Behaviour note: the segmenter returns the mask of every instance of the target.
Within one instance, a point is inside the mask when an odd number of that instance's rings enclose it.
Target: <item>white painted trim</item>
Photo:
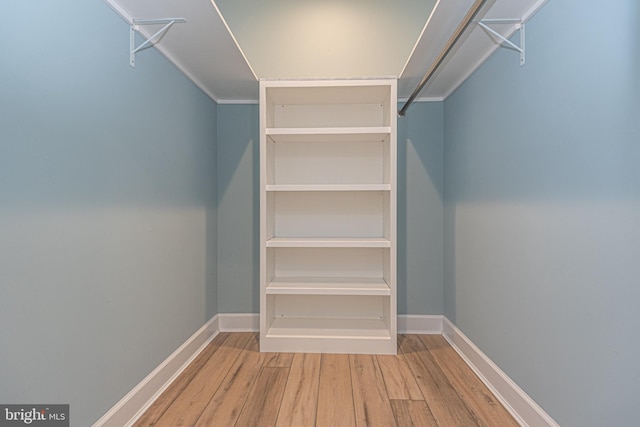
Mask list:
[[[445,100],[445,98],[441,97],[419,97],[421,98],[416,98],[414,101],[414,103],[419,102],[441,102]]]
[[[530,20],[532,16],[536,14],[548,1],[549,0],[539,0],[526,12],[525,12],[521,18],[523,22],[526,22]]]
[[[398,333],[425,334],[441,334],[443,329],[443,315],[397,315]],[[219,318],[220,332],[259,332],[259,314],[255,313],[237,314],[239,313],[220,313]]]
[[[222,332],[259,332],[259,314],[255,313],[222,313],[218,315],[219,317],[219,330]]]
[[[436,102],[441,102],[445,100],[444,98],[438,97],[419,97],[421,98],[417,98],[412,102],[415,103]],[[398,98],[398,103],[405,103],[408,99],[409,98]]]
[[[397,325],[399,334],[442,334],[443,328],[443,315],[398,315]]]
[[[444,316],[443,334],[445,338],[505,407],[523,427],[540,427],[544,426],[559,427],[557,423],[488,357],[448,319]]]
[[[206,323],[146,377],[95,423],[92,427],[114,427],[131,426],[151,405],[210,342],[219,333],[218,316],[216,315]]]
[[[242,105],[248,105],[252,104],[256,105],[260,104],[258,100],[253,100],[249,99],[245,100],[225,100],[221,99],[216,102],[220,105],[226,104],[230,104],[235,105],[233,104]]]
[[[211,0],[211,3],[215,9],[220,19],[223,23],[229,35],[232,39],[241,55],[256,81],[259,80],[249,61],[243,50],[239,44],[236,38],[223,15],[217,5],[215,0]]]
[[[116,13],[130,25],[132,24],[132,17],[118,4],[117,4],[115,0],[103,0],[106,4],[112,8]]]

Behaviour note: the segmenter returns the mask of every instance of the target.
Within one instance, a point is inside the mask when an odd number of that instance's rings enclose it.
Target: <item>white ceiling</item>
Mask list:
[[[329,0],[216,0],[165,0],[103,0],[130,24],[135,19],[185,18],[187,22],[173,25],[155,46],[209,96],[221,103],[256,102],[258,98],[258,78],[343,78],[398,77],[398,98],[407,98],[418,84],[472,5],[474,0]],[[473,24],[432,80],[420,93],[419,98],[444,99],[468,77],[500,45],[478,26]],[[548,0],[490,0],[478,17],[485,19],[528,19]],[[155,33],[161,26],[139,26],[140,32],[149,36]],[[495,26],[502,34],[509,35],[516,30],[514,25]],[[136,54],[136,62],[144,61],[145,51]],[[514,52],[514,62],[520,57]],[[311,14],[304,7],[314,9]]]
[[[218,7],[247,58],[256,75],[261,79],[302,79],[327,78],[379,77],[400,75],[435,5],[436,0],[402,0],[396,3],[385,0],[273,0],[267,1],[245,0],[215,0]]]

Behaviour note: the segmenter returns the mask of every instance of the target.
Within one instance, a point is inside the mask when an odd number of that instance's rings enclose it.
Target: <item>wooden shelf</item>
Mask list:
[[[267,286],[266,293],[270,295],[284,294],[293,295],[371,295],[388,296],[391,292],[387,283],[381,278],[327,277],[320,278],[316,277],[275,277]]]
[[[285,247],[316,248],[322,247],[345,248],[387,248],[391,246],[391,242],[387,239],[383,238],[369,238],[327,237],[275,237],[266,241],[266,247]]]

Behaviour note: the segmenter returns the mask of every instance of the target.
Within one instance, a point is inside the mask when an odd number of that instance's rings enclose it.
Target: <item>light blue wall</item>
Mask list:
[[[139,53],[136,70],[128,66],[129,29],[125,22],[101,1],[10,1],[0,3],[0,15],[5,18],[0,28],[0,284],[0,403],[70,403],[73,426],[87,426],[94,422],[211,317],[216,313],[216,199],[215,104],[152,48]]]
[[[259,313],[259,171],[259,126],[258,105],[235,105],[223,104],[218,106],[218,165],[217,169],[218,219],[218,305],[220,313]]]
[[[504,49],[494,56],[445,102],[445,314],[562,426],[637,426],[640,343],[638,339],[640,288],[640,82],[640,8],[636,0],[617,0],[598,7],[587,7],[579,0],[551,1],[526,25],[527,64],[520,68],[517,53]]]
[[[398,310],[399,314],[442,314],[443,306],[443,120],[443,103],[416,103],[398,123]],[[259,207],[259,161],[258,156],[259,122],[257,105],[223,105],[218,106],[218,277],[219,312],[224,313],[258,313],[259,309],[259,225],[258,221]]]
[[[398,302],[398,314],[424,314],[435,315],[443,313],[443,196],[444,172],[443,168],[444,120],[444,104],[440,102],[418,103],[411,105],[404,117],[398,118]]]

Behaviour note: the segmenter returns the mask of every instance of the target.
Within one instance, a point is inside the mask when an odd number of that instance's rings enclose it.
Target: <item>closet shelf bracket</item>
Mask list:
[[[504,44],[506,44],[513,49],[520,53],[520,64],[521,66],[525,64],[525,23],[520,19],[484,19],[477,22],[483,29],[500,40],[499,44],[505,48]],[[493,24],[515,24],[515,29],[520,31],[520,47],[489,26]]]
[[[180,23],[186,23],[186,18],[164,18],[162,19],[133,19],[130,25],[130,66],[135,68],[135,54],[144,49],[150,47],[166,33],[173,24]],[[136,47],[135,44],[135,32],[140,31],[140,27],[148,25],[163,25],[163,27],[150,37],[145,40],[140,46]]]

